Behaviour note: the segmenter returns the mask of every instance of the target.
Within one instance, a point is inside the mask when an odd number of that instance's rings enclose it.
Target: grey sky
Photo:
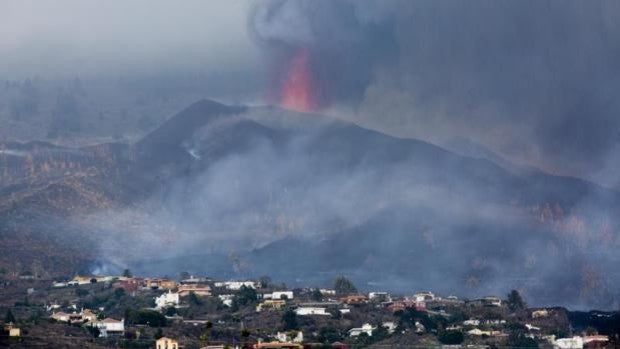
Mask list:
[[[317,96],[326,108],[351,110],[352,119],[367,126],[403,136],[436,141],[460,137],[469,138],[511,158],[538,166],[554,173],[581,176],[611,186],[620,187],[615,170],[620,162],[620,104],[617,97],[620,90],[620,1],[487,0],[458,1],[446,0],[350,0],[176,1],[154,0],[113,1],[75,0],[0,0],[0,77],[115,75],[229,72],[268,73],[276,87],[288,70],[282,69],[301,48],[308,49]],[[266,86],[255,95],[267,95],[272,86]],[[245,75],[232,83],[245,84]],[[277,97],[267,102],[278,103]]]
[[[179,1],[153,0],[111,1],[77,0],[54,1],[18,0],[1,0],[0,5],[0,75],[12,77],[39,75],[45,76],[70,74],[83,75],[111,72],[116,73],[178,71],[209,72],[227,70],[242,70],[252,66],[256,59],[256,51],[247,33],[246,20],[250,1]]]

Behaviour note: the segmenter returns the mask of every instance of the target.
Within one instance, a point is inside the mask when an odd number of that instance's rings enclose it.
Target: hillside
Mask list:
[[[180,112],[133,145],[109,144],[84,148],[64,148],[42,143],[31,144],[9,143],[0,145],[0,208],[2,236],[19,244],[8,247],[2,264],[16,272],[28,270],[32,264],[43,264],[48,274],[65,273],[81,269],[131,267],[144,272],[177,273],[181,268],[220,276],[269,274],[285,280],[318,280],[347,272],[363,283],[377,283],[388,289],[434,288],[449,293],[502,293],[509,287],[522,289],[534,302],[608,307],[619,298],[610,286],[619,280],[613,271],[617,261],[619,194],[579,179],[553,176],[537,171],[513,171],[489,160],[459,155],[424,141],[398,138],[326,117],[271,108],[233,107],[203,100]],[[55,255],[77,257],[48,264],[46,257]],[[15,259],[25,261],[16,268]]]

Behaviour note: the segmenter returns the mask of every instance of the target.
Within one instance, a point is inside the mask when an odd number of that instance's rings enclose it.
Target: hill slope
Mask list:
[[[133,146],[110,145],[81,149],[57,149],[47,145],[40,160],[16,155],[25,145],[4,145],[0,158],[10,169],[2,178],[3,206],[4,228],[9,234],[20,229],[42,233],[41,219],[64,222],[61,230],[90,246],[85,258],[87,267],[118,268],[128,266],[142,272],[177,273],[181,268],[221,276],[271,274],[287,281],[328,279],[339,272],[353,275],[361,282],[377,282],[387,289],[433,288],[448,293],[475,294],[521,288],[533,301],[551,302],[554,295],[566,304],[610,306],[619,296],[609,287],[619,280],[615,271],[620,195],[580,179],[551,176],[538,171],[508,171],[489,160],[462,156],[419,140],[401,139],[322,116],[290,112],[274,108],[230,107],[210,101],[200,101],[173,117]],[[71,156],[71,165],[58,165]]]

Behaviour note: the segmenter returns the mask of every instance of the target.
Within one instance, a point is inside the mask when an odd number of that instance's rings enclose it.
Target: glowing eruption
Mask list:
[[[309,57],[307,49],[301,49],[293,58],[288,69],[283,82],[281,93],[281,105],[285,108],[305,112],[316,110],[316,102],[313,93],[313,86],[309,66]]]

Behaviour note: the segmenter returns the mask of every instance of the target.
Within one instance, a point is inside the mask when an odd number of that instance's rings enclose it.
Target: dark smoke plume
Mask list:
[[[480,0],[463,2],[447,0],[323,1],[291,1],[276,0],[259,2],[250,16],[250,29],[273,63],[275,85],[281,78],[281,68],[300,47],[308,48],[322,106],[346,104],[356,109],[357,121],[393,133],[442,142],[458,136],[473,139],[505,155],[557,173],[586,177],[610,186],[619,184],[613,173],[619,161],[618,149],[620,70],[620,4],[613,1],[502,1]]]

